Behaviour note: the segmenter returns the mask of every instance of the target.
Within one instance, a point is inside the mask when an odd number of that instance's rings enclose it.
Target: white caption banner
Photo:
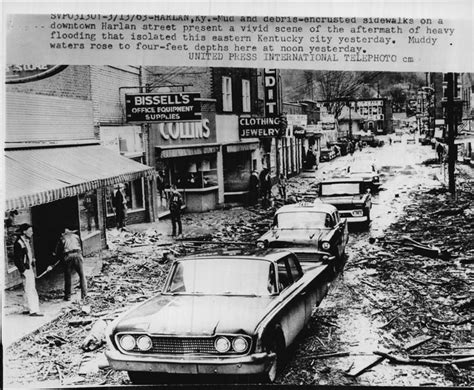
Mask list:
[[[473,71],[471,24],[469,20],[452,20],[437,18],[416,19],[405,17],[364,18],[360,17],[329,17],[236,16],[146,15],[52,14],[48,15],[7,15],[7,64],[43,63],[54,64],[130,64],[141,65],[247,67],[352,70],[413,71]]]

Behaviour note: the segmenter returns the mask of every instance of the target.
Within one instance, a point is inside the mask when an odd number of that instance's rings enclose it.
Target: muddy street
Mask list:
[[[289,180],[288,195],[300,194],[311,189],[317,179],[340,174],[349,165],[362,161],[372,162],[380,169],[381,191],[374,194],[370,228],[354,227],[350,232],[345,270],[337,279],[289,355],[286,366],[275,383],[297,385],[312,384],[325,385],[420,386],[424,385],[469,386],[473,384],[472,373],[464,362],[454,362],[472,356],[472,259],[474,255],[473,220],[472,172],[460,172],[458,199],[453,203],[443,188],[444,174],[441,166],[422,164],[436,153],[428,146],[386,143],[384,147],[370,148],[321,164],[316,172],[306,172]],[[91,302],[73,303],[59,319],[9,347],[5,355],[4,382],[10,386],[36,383],[43,386],[76,385],[112,385],[129,384],[127,373],[111,371],[103,355],[105,346],[101,343],[90,351],[80,347],[99,319],[108,322],[133,304],[140,302],[160,290],[170,264],[168,257],[178,257],[201,249],[191,241],[255,241],[268,227],[275,209],[237,207],[198,214],[184,214],[183,219],[185,240],[177,241],[152,226],[125,233],[109,232],[110,249],[104,258],[102,273],[90,280]],[[406,241],[406,237],[439,248],[439,255],[433,256],[418,252]]]

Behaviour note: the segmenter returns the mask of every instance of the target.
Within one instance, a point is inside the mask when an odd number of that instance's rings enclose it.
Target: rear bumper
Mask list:
[[[215,358],[209,357],[201,358],[185,356],[181,357],[159,356],[148,356],[126,355],[114,350],[107,350],[106,355],[111,367],[116,370],[152,372],[160,373],[181,374],[212,374],[243,375],[260,374],[265,372],[269,369],[275,358],[275,354],[271,353],[259,353],[241,357],[223,358]]]
[[[366,216],[359,216],[357,217],[343,213],[340,212],[342,218],[346,218],[348,223],[355,223],[366,222],[368,221],[368,217]]]

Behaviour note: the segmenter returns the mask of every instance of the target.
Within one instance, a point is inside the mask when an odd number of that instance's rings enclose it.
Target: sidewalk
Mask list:
[[[22,314],[23,308],[22,302],[23,298],[21,286],[4,291],[3,302],[2,341],[4,347],[6,348],[59,317],[62,313],[72,306],[72,303],[80,300],[79,278],[74,271],[72,281],[73,293],[70,301],[64,301],[64,278],[61,267],[58,267],[37,281],[37,288],[40,299],[40,309],[45,317],[32,317]],[[144,223],[126,226],[127,231],[142,233],[149,229],[155,230],[171,241],[171,223],[169,219],[148,223]],[[84,268],[87,279],[101,273],[102,265],[102,257],[106,251],[102,251],[94,256],[85,258]],[[182,217],[184,233],[188,235],[201,235],[207,233],[207,227],[192,225],[192,214],[184,214]],[[107,230],[109,246],[113,246],[114,236],[121,234],[115,229]]]
[[[9,346],[54,320],[66,309],[70,307],[73,302],[80,300],[79,278],[74,271],[72,280],[73,292],[70,301],[64,301],[64,278],[61,267],[58,267],[42,278],[37,280],[37,289],[40,299],[40,310],[44,315],[44,317],[32,317],[22,314],[23,308],[22,302],[23,296],[21,286],[16,287],[12,289],[4,291],[3,319],[2,324],[2,341],[4,348]],[[84,269],[87,279],[101,272],[102,265],[102,258],[100,253],[94,256],[85,258]]]

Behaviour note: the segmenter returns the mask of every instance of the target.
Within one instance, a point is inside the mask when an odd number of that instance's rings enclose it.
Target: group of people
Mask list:
[[[64,272],[64,300],[69,301],[71,297],[72,284],[71,286],[72,273],[75,269],[79,277],[81,290],[81,298],[86,299],[88,295],[87,283],[84,271],[82,251],[82,242],[77,232],[66,228],[60,236],[53,254],[57,260],[54,266],[49,265],[44,273],[38,277],[36,274],[36,263],[32,246],[33,228],[29,223],[22,223],[17,230],[18,236],[15,241],[13,249],[14,263],[21,275],[23,288],[24,308],[23,314],[28,314],[31,316],[43,316],[39,307],[39,299],[36,287],[36,279],[48,272],[58,263],[62,263]]]
[[[253,205],[257,204],[259,196],[261,197],[261,205],[265,208],[269,207],[271,198],[272,183],[269,168],[263,168],[259,175],[256,170],[252,171],[250,178],[249,189],[249,204]],[[286,202],[286,194],[287,180],[284,174],[281,173],[278,178],[277,185],[281,198]]]

